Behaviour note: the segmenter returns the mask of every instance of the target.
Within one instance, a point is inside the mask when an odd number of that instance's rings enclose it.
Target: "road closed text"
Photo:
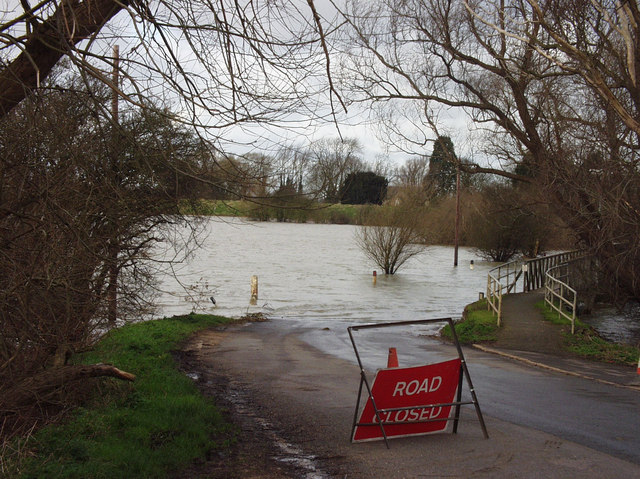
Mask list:
[[[451,405],[455,399],[461,371],[460,358],[440,363],[406,368],[389,368],[378,371],[371,387],[371,395],[375,402],[375,409],[371,397],[367,401],[360,415],[359,425],[354,428],[353,441],[363,441],[382,438],[382,426],[387,437],[397,437],[432,433],[445,430],[452,411]]]
[[[411,396],[422,393],[434,392],[438,390],[442,383],[442,379],[439,375],[432,378],[425,378],[422,380],[413,380],[409,382],[399,381],[396,383],[392,397],[399,396]]]
[[[429,407],[399,410],[395,411],[379,411],[379,415],[382,423],[392,423],[415,422],[430,420],[439,418],[443,411],[442,407],[437,406],[435,407]],[[374,412],[373,423],[378,422]]]

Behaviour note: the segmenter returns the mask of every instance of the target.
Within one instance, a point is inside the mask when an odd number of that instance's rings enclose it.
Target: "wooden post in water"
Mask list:
[[[254,274],[251,278],[251,298],[250,302],[253,306],[257,303],[258,295],[258,276]]]

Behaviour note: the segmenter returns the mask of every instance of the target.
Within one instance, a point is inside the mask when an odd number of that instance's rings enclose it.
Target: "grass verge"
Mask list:
[[[496,319],[488,309],[486,299],[475,302],[466,306],[464,311],[462,320],[454,325],[457,337],[461,344],[470,344],[482,342],[495,341],[497,338],[498,327],[496,323]],[[451,331],[448,325],[443,328],[441,335],[448,339],[452,339]]]
[[[191,314],[183,316],[129,325],[110,332],[94,349],[79,360],[83,363],[110,363],[137,376],[134,384],[106,378],[95,383],[100,392],[83,407],[77,409],[65,423],[44,428],[33,436],[29,447],[32,457],[26,460],[21,469],[20,478],[163,478],[213,449],[230,447],[231,427],[212,403],[201,395],[191,379],[178,371],[172,353],[184,339],[196,330],[231,321],[221,317]]]
[[[241,217],[248,216],[253,204],[240,200],[210,200],[201,199],[192,201],[184,201],[180,203],[180,213],[187,215],[220,216]]]
[[[270,205],[267,201],[263,204],[242,200],[212,200],[201,199],[181,202],[180,207],[181,213],[187,215],[242,217],[263,221],[282,221],[303,223],[310,222],[321,224],[357,224],[361,211],[368,206],[362,205],[311,203],[301,203],[297,205],[293,203],[279,206],[276,204]]]
[[[615,343],[608,341],[600,336],[596,330],[582,322],[576,318],[575,331],[573,335],[569,331],[564,333],[564,339],[567,350],[581,357],[588,359],[609,363],[633,366],[638,364],[640,353],[640,348],[628,345]],[[545,319],[555,324],[565,325],[570,327],[570,321],[563,318],[559,318],[559,315],[546,305],[545,301],[536,302],[536,307],[541,311]]]

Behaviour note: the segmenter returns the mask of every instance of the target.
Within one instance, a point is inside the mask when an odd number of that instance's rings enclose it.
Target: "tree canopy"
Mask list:
[[[451,138],[447,136],[439,136],[434,143],[433,150],[429,160],[429,170],[427,176],[427,180],[437,196],[448,194],[454,192],[456,187],[456,181],[457,159]]]
[[[340,196],[342,203],[349,204],[372,204],[381,205],[385,198],[388,184],[387,179],[370,171],[358,171],[348,175],[342,184]]]
[[[398,3],[392,0],[351,0],[342,11],[345,24],[342,48],[350,102],[372,104],[390,139],[401,148],[419,150],[438,137],[442,116],[454,110],[470,119],[477,155],[493,162],[461,164],[464,171],[491,173],[535,185],[540,201],[551,202],[580,240],[580,245],[599,257],[603,281],[609,281],[611,293],[622,300],[640,297],[640,244],[632,238],[640,238],[640,204],[639,141],[640,93],[636,78],[640,65],[637,42],[640,37],[640,13],[637,2],[577,1],[568,6],[558,2],[492,0],[480,2],[445,0],[413,0]],[[592,167],[594,151],[601,160],[596,168]],[[526,158],[526,168],[516,168]]]

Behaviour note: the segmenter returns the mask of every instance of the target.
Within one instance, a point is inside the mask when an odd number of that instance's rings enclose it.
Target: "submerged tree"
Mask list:
[[[416,230],[415,210],[401,208],[374,208],[363,219],[363,224],[355,231],[356,242],[367,257],[384,270],[385,274],[393,275],[411,258],[423,252],[426,247],[420,243],[421,239]]]

